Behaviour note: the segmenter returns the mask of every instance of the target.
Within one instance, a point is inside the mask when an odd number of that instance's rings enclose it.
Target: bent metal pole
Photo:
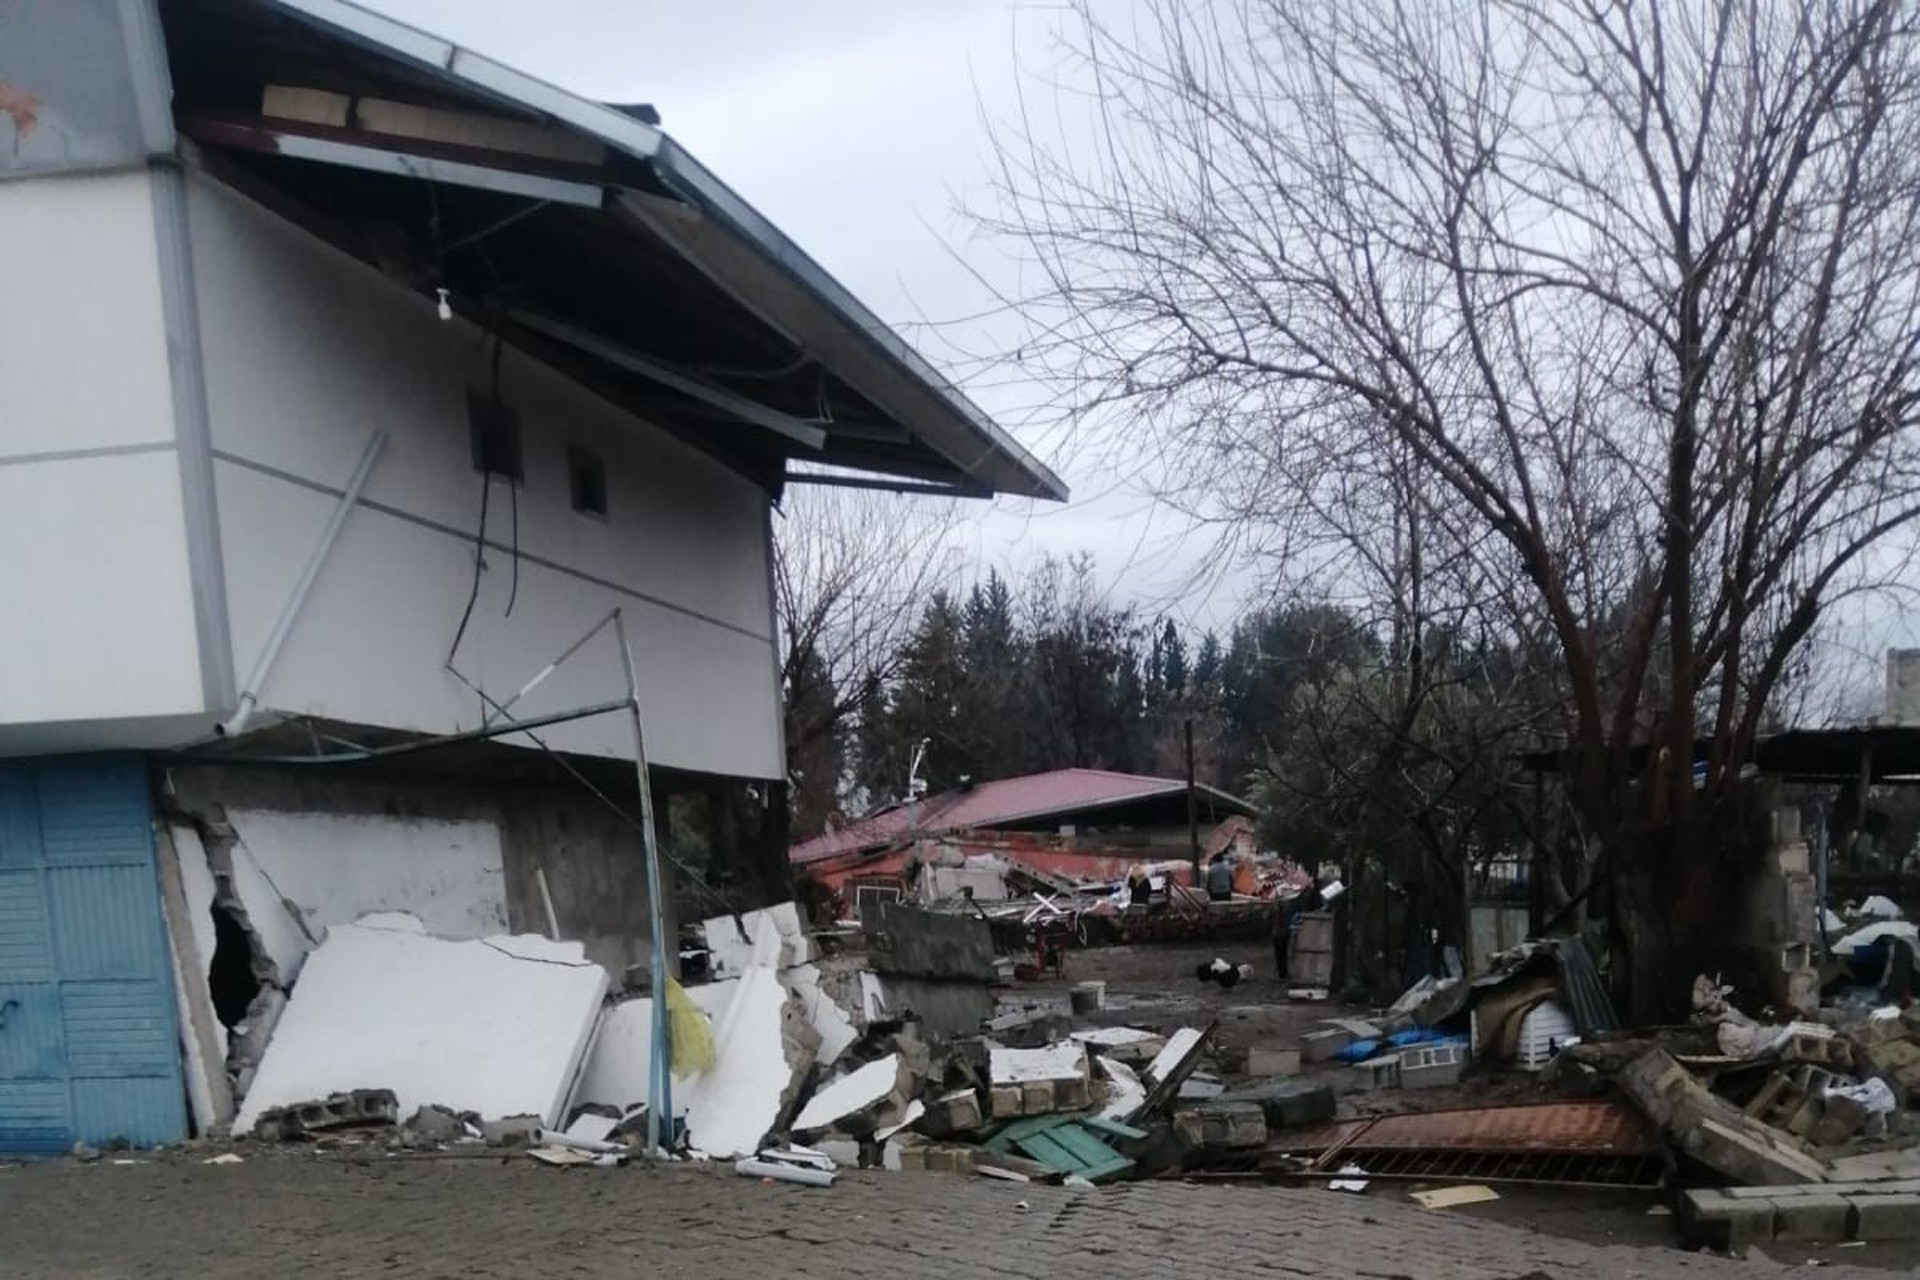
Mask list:
[[[650,788],[636,670],[622,610],[616,609],[613,616],[624,669],[632,729],[648,892],[649,927],[651,940],[651,1023],[648,1155],[657,1158],[672,1138],[672,1107],[667,1026],[665,918],[654,812]]]

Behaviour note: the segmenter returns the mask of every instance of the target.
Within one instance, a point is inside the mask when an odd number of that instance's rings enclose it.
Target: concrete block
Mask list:
[[[1020,1086],[1022,1114],[1032,1116],[1048,1114],[1056,1110],[1055,1081],[1024,1081]]]
[[[1351,1068],[1354,1088],[1361,1090],[1374,1090],[1399,1087],[1401,1080],[1400,1073],[1401,1059],[1399,1054],[1389,1054],[1356,1064]]]
[[[1243,1149],[1264,1147],[1268,1137],[1265,1115],[1258,1105],[1251,1103],[1231,1103],[1211,1102],[1199,1110],[1202,1146],[1224,1149]]]
[[[1920,1239],[1920,1194],[1875,1194],[1849,1195],[1856,1212],[1855,1234],[1857,1239],[1871,1241]]]
[[[1325,1028],[1302,1036],[1300,1052],[1305,1061],[1314,1063],[1330,1061],[1342,1050],[1355,1041],[1354,1033],[1341,1028]]]
[[[989,1107],[992,1117],[997,1120],[1001,1119],[1018,1118],[1022,1113],[1023,1095],[1019,1085],[994,1086],[989,1092]]]
[[[924,1149],[924,1168],[929,1172],[972,1174],[975,1166],[975,1152],[973,1148],[958,1144],[934,1143]]]
[[[1843,1096],[1833,1096],[1825,1099],[1823,1116],[1813,1129],[1813,1141],[1820,1146],[1834,1146],[1845,1142],[1859,1132],[1866,1122],[1867,1112],[1861,1104]]]
[[[1297,1076],[1301,1071],[1302,1054],[1301,1050],[1289,1050],[1254,1048],[1248,1051],[1245,1072],[1249,1076],[1261,1078],[1288,1077]]]
[[[1091,1084],[1087,1079],[1068,1079],[1053,1082],[1054,1108],[1060,1111],[1072,1111],[1083,1110],[1092,1105]]]
[[[1417,1089],[1443,1087],[1458,1083],[1467,1065],[1467,1052],[1461,1045],[1419,1046],[1401,1052],[1400,1083],[1404,1089]]]
[[[888,1139],[882,1147],[882,1167],[890,1171],[903,1172],[923,1172],[927,1166],[926,1152],[930,1144],[923,1136],[909,1132],[901,1132]]]
[[[1851,1237],[1854,1208],[1844,1197],[1827,1192],[1779,1198],[1773,1202],[1776,1210],[1775,1238],[1784,1241],[1815,1242],[1841,1242]]]
[[[981,1128],[983,1117],[978,1093],[972,1089],[962,1089],[946,1095],[936,1101],[932,1110],[934,1124],[948,1132],[966,1132]]]
[[[1684,1234],[1690,1241],[1737,1253],[1753,1244],[1771,1241],[1774,1235],[1776,1210],[1772,1199],[1759,1195],[1736,1198],[1728,1192],[1702,1189],[1687,1191],[1682,1197],[1679,1216]],[[1758,1191],[1765,1189],[1742,1188],[1735,1190]]]
[[[1249,1102],[1260,1106],[1270,1130],[1307,1127],[1328,1122],[1334,1118],[1336,1107],[1333,1089],[1325,1083],[1301,1079],[1279,1078],[1228,1091],[1215,1101],[1222,1103]]]

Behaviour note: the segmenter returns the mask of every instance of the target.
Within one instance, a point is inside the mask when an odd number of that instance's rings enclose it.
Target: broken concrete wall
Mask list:
[[[247,853],[234,872],[245,884],[256,870],[272,886],[261,896],[299,906],[299,923],[317,939],[327,926],[373,911],[407,909],[444,937],[479,936],[495,932],[546,933],[546,912],[539,881],[543,869],[563,937],[584,943],[588,956],[619,980],[649,955],[645,865],[636,828],[571,778],[547,782],[480,772],[458,776],[412,769],[356,769],[351,776],[307,769],[236,765],[179,767],[171,772],[167,805],[180,818],[230,825]]]
[[[871,952],[873,967],[882,973],[935,980],[991,983],[997,979],[998,972],[990,927],[985,919],[975,914],[951,914],[921,910],[898,903],[887,903],[880,909],[880,931]]]

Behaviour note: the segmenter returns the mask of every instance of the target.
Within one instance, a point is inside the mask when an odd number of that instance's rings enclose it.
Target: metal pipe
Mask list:
[[[622,699],[542,716],[515,720],[505,724],[494,724],[476,729],[378,748],[364,748],[321,755],[292,756],[284,755],[261,756],[211,752],[179,752],[170,757],[175,760],[257,764],[316,765],[354,764],[438,749],[465,742],[492,739],[560,723],[564,723],[627,709],[631,700]]]
[[[664,1145],[671,1145],[672,1109],[666,1002],[666,959],[664,910],[655,821],[644,740],[637,675],[622,610],[615,609],[614,620],[628,692],[627,706],[631,717],[641,815],[641,827],[649,900],[651,995],[651,1023],[648,1155],[658,1157]]]
[[[215,726],[215,733],[223,737],[236,736],[243,731],[250,720],[266,681],[290,632],[338,538],[348,516],[357,504],[372,469],[386,441],[385,431],[375,431],[368,441],[359,461],[326,526],[322,532],[247,679],[233,713]]]

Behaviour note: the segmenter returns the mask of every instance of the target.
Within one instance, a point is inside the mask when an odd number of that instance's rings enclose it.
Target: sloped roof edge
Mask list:
[[[263,0],[270,7],[425,70],[457,86],[548,117],[652,166],[661,181],[684,201],[717,222],[808,293],[837,320],[937,402],[948,423],[942,434],[971,438],[964,446],[950,438],[944,451],[956,465],[990,490],[1056,500],[1069,497],[1065,483],[995,422],[766,217],[661,130],[608,105],[585,98],[430,33],[347,0]]]

